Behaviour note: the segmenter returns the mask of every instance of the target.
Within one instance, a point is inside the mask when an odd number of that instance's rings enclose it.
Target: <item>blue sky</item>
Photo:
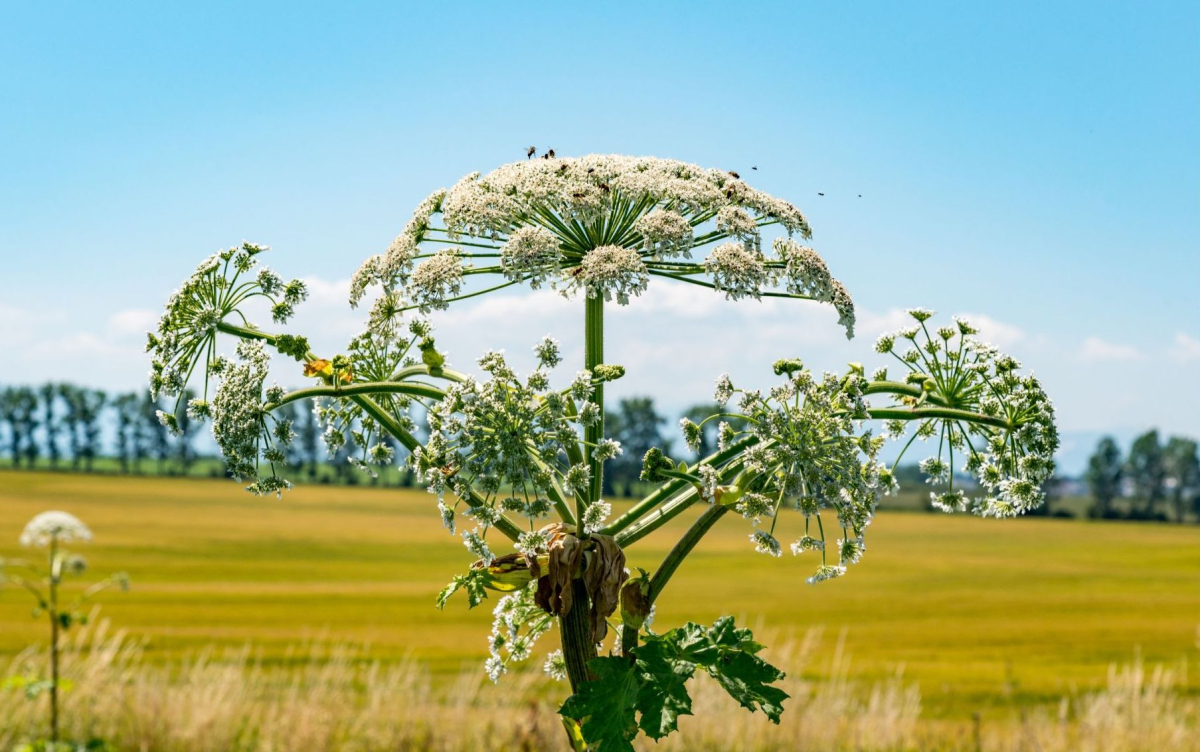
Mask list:
[[[1200,7],[1193,3],[691,3],[670,4],[228,4],[8,4],[0,8],[0,343],[25,380],[66,379],[113,388],[138,387],[146,368],[139,335],[167,295],[204,255],[247,238],[273,246],[271,266],[311,280],[318,291],[305,320],[334,347],[358,326],[341,299],[344,281],[363,258],[386,247],[418,201],[433,188],[521,157],[530,143],[566,155],[602,152],[650,154],[732,169],[805,210],[815,230],[814,244],[854,295],[867,326],[854,344],[838,343],[832,321],[808,310],[702,303],[663,286],[613,320],[610,359],[631,366],[626,392],[658,392],[668,408],[704,398],[717,372],[763,369],[777,356],[799,355],[824,368],[870,358],[872,335],[912,304],[977,316],[990,336],[1043,376],[1068,434],[1088,439],[1101,430],[1126,435],[1150,426],[1200,435],[1200,398],[1193,384],[1200,357]],[[568,343],[577,336],[576,305],[529,295],[488,300],[438,321],[443,339],[462,363],[494,343],[520,352],[548,329]]]

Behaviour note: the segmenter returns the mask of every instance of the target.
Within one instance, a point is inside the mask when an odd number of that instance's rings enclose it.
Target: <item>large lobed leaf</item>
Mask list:
[[[685,685],[698,668],[705,670],[741,705],[752,711],[760,710],[778,724],[787,693],[772,684],[784,678],[784,673],[757,656],[764,647],[755,641],[750,630],[735,628],[733,617],[723,617],[708,628],[692,623],[659,635],[647,635],[644,643],[635,649],[632,660],[622,657],[600,657],[588,664],[598,678],[583,685],[559,710],[563,716],[582,720],[583,734],[588,743],[602,745],[601,750],[633,750],[631,744],[639,729],[652,739],[658,740],[678,729],[678,716],[692,714],[691,700]]]

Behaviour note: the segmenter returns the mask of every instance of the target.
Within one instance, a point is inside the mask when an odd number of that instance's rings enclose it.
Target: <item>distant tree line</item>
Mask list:
[[[218,475],[224,471],[213,456],[202,457],[195,444],[201,426],[182,411],[177,415],[179,434],[169,432],[158,419],[158,412],[170,408],[144,391],[113,394],[67,383],[50,383],[40,386],[0,386],[0,457],[6,458],[11,467],[28,469],[41,468],[90,472],[101,470],[123,473],[193,474],[197,460],[208,459]],[[611,463],[606,474],[606,492],[613,495],[632,495],[637,492],[643,454],[651,447],[669,448],[671,441],[663,434],[668,419],[659,413],[651,397],[634,397],[620,400],[606,416],[610,434],[622,443],[623,454]],[[362,448],[355,446],[352,431],[347,432],[348,440],[331,458],[322,440],[322,431],[307,401],[287,405],[279,415],[292,421],[297,438],[288,448],[289,477],[299,481],[357,483],[370,481],[347,460]],[[708,423],[701,438],[700,455],[710,454],[716,447],[716,423]],[[698,421],[720,410],[716,405],[696,405],[684,414]],[[415,479],[401,466],[396,482],[410,486]],[[396,445],[397,457],[403,457],[402,448]],[[97,461],[107,459],[101,469]]]
[[[205,459],[207,474],[225,474],[218,457],[202,456],[195,445],[201,426],[183,413],[177,415],[180,434],[172,434],[158,421],[157,412],[168,408],[144,391],[114,394],[66,383],[50,383],[39,386],[0,386],[0,455],[13,467],[97,471],[97,459],[106,458],[104,471],[125,473],[196,474],[196,462]],[[1113,437],[1101,438],[1083,478],[1091,495],[1088,516],[1109,519],[1200,521],[1200,456],[1195,439],[1172,436],[1164,443],[1155,429],[1136,438],[1125,455]],[[638,396],[619,400],[606,414],[607,433],[620,442],[624,452],[605,467],[605,494],[612,496],[634,496],[640,491],[641,458],[653,446],[688,462],[717,450],[717,422],[705,424],[696,454],[683,447],[675,452],[667,417],[659,412],[652,397]],[[292,420],[297,437],[287,449],[288,476],[296,481],[412,485],[416,482],[402,461],[382,479],[366,476],[347,460],[362,450],[353,443],[353,431],[347,432],[348,440],[331,458],[322,440],[322,429],[307,402],[290,403],[279,416]],[[926,478],[914,464],[897,468],[897,477],[905,488],[922,488]],[[698,423],[721,409],[716,404],[696,404],[680,415]],[[1062,481],[1055,481],[1047,489],[1053,503]],[[398,458],[403,458],[403,447],[394,446]],[[1041,510],[1049,515],[1050,503]]]
[[[1102,437],[1089,461],[1085,477],[1093,502],[1089,512],[1092,517],[1112,519],[1172,520],[1183,523],[1191,516],[1200,517],[1200,453],[1195,439],[1175,436],[1162,443],[1158,430],[1151,430],[1137,437],[1132,443],[1126,456],[1112,437]]]

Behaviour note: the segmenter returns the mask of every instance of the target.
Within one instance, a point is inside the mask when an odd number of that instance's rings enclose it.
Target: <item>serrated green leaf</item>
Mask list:
[[[635,715],[640,684],[637,670],[629,660],[618,656],[595,658],[587,664],[597,679],[581,684],[577,693],[568,698],[558,712],[563,716],[581,721],[582,735],[589,745],[599,745],[602,752],[635,752],[631,742],[637,734]]]
[[[784,678],[785,674],[756,655],[764,646],[754,640],[751,630],[736,628],[732,617],[722,617],[700,636],[696,632],[697,625],[690,623],[680,630],[685,633],[680,643],[682,658],[698,663],[741,705],[752,711],[761,709],[773,722],[778,723],[783,710],[782,701],[788,698],[787,693],[771,684]]]
[[[677,723],[678,715],[692,715],[691,700],[685,685],[694,674],[696,664],[678,658],[676,646],[658,637],[648,637],[647,642],[636,649],[637,668],[641,682],[637,697],[637,709],[640,714],[639,726],[646,735],[657,741],[678,729]]]
[[[718,664],[704,667],[709,673],[739,704],[752,711],[760,709],[777,725],[783,710],[782,702],[790,696],[770,683],[783,679],[785,674],[756,656],[742,652],[732,652],[724,655]]]
[[[788,698],[787,693],[771,684],[784,678],[784,673],[757,656],[764,646],[753,639],[751,630],[737,628],[732,617],[721,617],[708,629],[690,622],[657,638],[648,638],[648,645],[660,641],[665,655],[672,656],[675,662],[686,662],[705,669],[740,705],[752,711],[761,710],[774,722],[779,723],[783,700]]]
[[[451,582],[438,593],[436,600],[436,604],[439,609],[443,609],[451,596],[460,590],[465,590],[468,597],[469,608],[474,608],[487,597],[485,585],[486,577],[486,571],[473,569],[465,575],[456,575]]]

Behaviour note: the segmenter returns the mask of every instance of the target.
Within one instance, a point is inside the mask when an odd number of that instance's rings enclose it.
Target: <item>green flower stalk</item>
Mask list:
[[[67,550],[64,544],[91,541],[92,533],[86,525],[73,515],[59,511],[48,511],[35,516],[25,527],[19,540],[22,546],[48,549],[45,566],[31,562],[0,559],[0,586],[10,584],[27,592],[35,601],[34,618],[47,617],[50,631],[50,676],[47,680],[34,677],[11,677],[5,684],[23,687],[27,696],[33,700],[45,691],[49,698],[49,750],[57,749],[59,741],[59,698],[66,685],[60,678],[61,637],[75,625],[87,623],[87,615],[82,610],[83,605],[99,593],[111,587],[128,590],[129,578],[123,573],[114,574],[89,586],[68,603],[63,603],[61,588],[66,579],[83,575],[88,567],[84,558]]]
[[[594,155],[520,161],[429,194],[388,250],[367,260],[352,277],[351,306],[373,297],[365,327],[342,354],[318,356],[298,333],[268,332],[246,319],[240,304],[253,296],[268,297],[279,324],[303,297],[303,287],[254,270],[263,247],[247,244],[208,259],[173,297],[149,347],[154,356],[152,389],[180,395],[191,376],[217,382],[216,395],[192,404],[194,417],[209,417],[232,472],[257,493],[280,493],[288,484],[277,472],[292,429],[272,412],[293,400],[313,399],[331,453],[353,440],[360,469],[394,462],[393,440],[433,496],[440,521],[475,558],[436,598],[440,608],[461,591],[472,608],[499,591],[485,671],[493,681],[531,655],[535,640],[557,626],[562,646],[544,663],[547,675],[568,679],[573,693],[560,709],[572,749],[629,750],[639,732],[657,740],[676,729],[678,716],[692,712],[686,682],[700,670],[709,674],[740,704],[777,722],[787,695],[775,686],[783,674],[759,657],[763,647],[726,617],[707,627],[694,624],[656,634],[652,629],[655,601],[698,543],[727,514],[744,519],[756,552],[814,558],[809,584],[843,576],[866,552],[867,531],[881,497],[896,490],[894,471],[878,459],[886,440],[936,442],[937,451],[921,465],[939,488],[931,500],[942,509],[1006,518],[1038,506],[1058,442],[1051,403],[1034,377],[1022,375],[1018,363],[978,340],[965,320],[931,330],[932,311],[913,309],[914,328],[880,338],[875,350],[901,362],[897,377],[852,362],[845,374],[813,374],[794,356],[773,364],[778,383],[766,392],[742,390],[721,375],[713,393],[722,410],[700,422],[682,421],[684,443],[696,447],[708,423],[715,422],[718,450],[689,467],[652,448],[644,458],[642,478],[656,487],[618,517],[601,495],[605,463],[624,451],[604,430],[604,385],[624,375],[625,367],[604,362],[604,312],[667,282],[703,286],[731,300],[777,297],[832,305],[848,337],[854,336],[854,303],[818,253],[799,242],[812,236],[803,214],[789,203],[752,188],[733,173],[657,158]],[[522,377],[495,351],[479,358],[480,379],[455,371],[436,347],[430,317],[458,302],[521,284],[584,299],[584,362],[560,377],[560,344],[549,337],[534,346],[538,366]],[[696,505],[703,510],[661,563],[631,581],[624,563],[639,541]],[[302,364],[312,386],[289,393],[265,385],[270,347]],[[217,355],[218,334],[239,339],[236,362]],[[425,416],[426,439],[420,441],[414,407]]]

